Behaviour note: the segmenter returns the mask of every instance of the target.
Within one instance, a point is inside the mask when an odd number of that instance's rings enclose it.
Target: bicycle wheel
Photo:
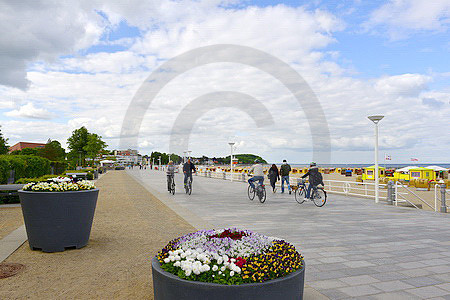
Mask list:
[[[313,194],[313,198],[312,198],[314,203],[317,207],[321,207],[325,205],[327,196],[325,191],[321,188],[316,188]]]
[[[258,196],[259,197],[259,201],[262,203],[264,203],[266,199],[266,191],[264,186],[261,186],[261,189]]]
[[[295,201],[296,199],[297,203],[301,204],[306,201],[304,200],[305,196],[305,190],[302,188],[297,188],[295,191],[294,195],[295,197]]]
[[[255,196],[255,190],[250,184],[248,187],[248,196],[250,200],[253,200]]]
[[[175,192],[175,184],[173,180],[172,183],[171,188],[171,192],[174,196]]]

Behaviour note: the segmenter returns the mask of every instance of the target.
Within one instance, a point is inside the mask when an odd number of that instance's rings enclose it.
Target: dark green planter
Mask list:
[[[46,192],[18,191],[20,199],[29,245],[32,250],[41,250],[44,252],[59,252],[67,249],[80,248],[86,246],[88,242],[90,234],[99,191],[97,188],[92,190],[63,192]]]
[[[195,299],[208,300],[278,300],[298,300],[303,299],[305,266],[303,262],[303,268],[284,277],[260,283],[236,285],[223,285],[219,284],[185,280],[165,271],[161,268],[158,259],[152,258],[152,270],[154,293],[154,300],[191,300]]]

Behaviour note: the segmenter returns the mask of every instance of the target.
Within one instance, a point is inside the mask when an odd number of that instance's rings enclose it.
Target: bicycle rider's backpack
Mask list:
[[[312,179],[311,177],[311,183],[314,185],[318,185],[322,183],[323,183],[323,177],[321,173],[317,171],[311,174]]]

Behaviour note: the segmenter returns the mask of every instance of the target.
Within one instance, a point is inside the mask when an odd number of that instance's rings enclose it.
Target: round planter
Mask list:
[[[304,279],[305,268],[304,261],[302,269],[283,277],[260,283],[236,285],[223,285],[219,284],[185,280],[163,270],[157,258],[152,258],[152,270],[154,293],[155,300],[181,300],[200,299],[205,300],[209,299],[220,300],[226,300],[230,299],[237,300],[294,300],[303,299]]]
[[[99,191],[97,188],[92,190],[61,192],[48,192],[18,191],[19,195],[27,234],[30,247],[33,250],[41,250],[44,252],[57,252],[66,250],[68,248],[80,248],[86,246],[88,242],[91,230],[96,205]]]

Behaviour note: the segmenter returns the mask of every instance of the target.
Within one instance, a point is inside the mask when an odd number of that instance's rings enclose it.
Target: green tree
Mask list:
[[[9,146],[7,145],[8,139],[3,137],[3,135],[0,128],[0,155],[3,154],[7,154],[9,150]]]
[[[64,149],[59,142],[55,140],[56,141],[50,141],[52,142],[46,144],[44,148],[40,149],[39,148],[38,155],[40,156],[48,159],[52,161],[63,161],[65,158],[66,154]]]
[[[101,153],[107,146],[105,142],[101,140],[101,136],[98,135],[93,133],[89,133],[88,135],[88,139],[87,143],[83,148],[84,151],[86,151],[87,156],[93,160],[97,157],[97,155]]]
[[[87,129],[84,126],[78,129],[77,129],[72,132],[72,136],[68,138],[68,147],[70,151],[67,157],[73,162],[71,163],[77,162],[80,164],[85,165],[85,160],[86,156],[91,158],[95,158],[107,145],[101,140],[101,136],[93,133],[89,133]]]

